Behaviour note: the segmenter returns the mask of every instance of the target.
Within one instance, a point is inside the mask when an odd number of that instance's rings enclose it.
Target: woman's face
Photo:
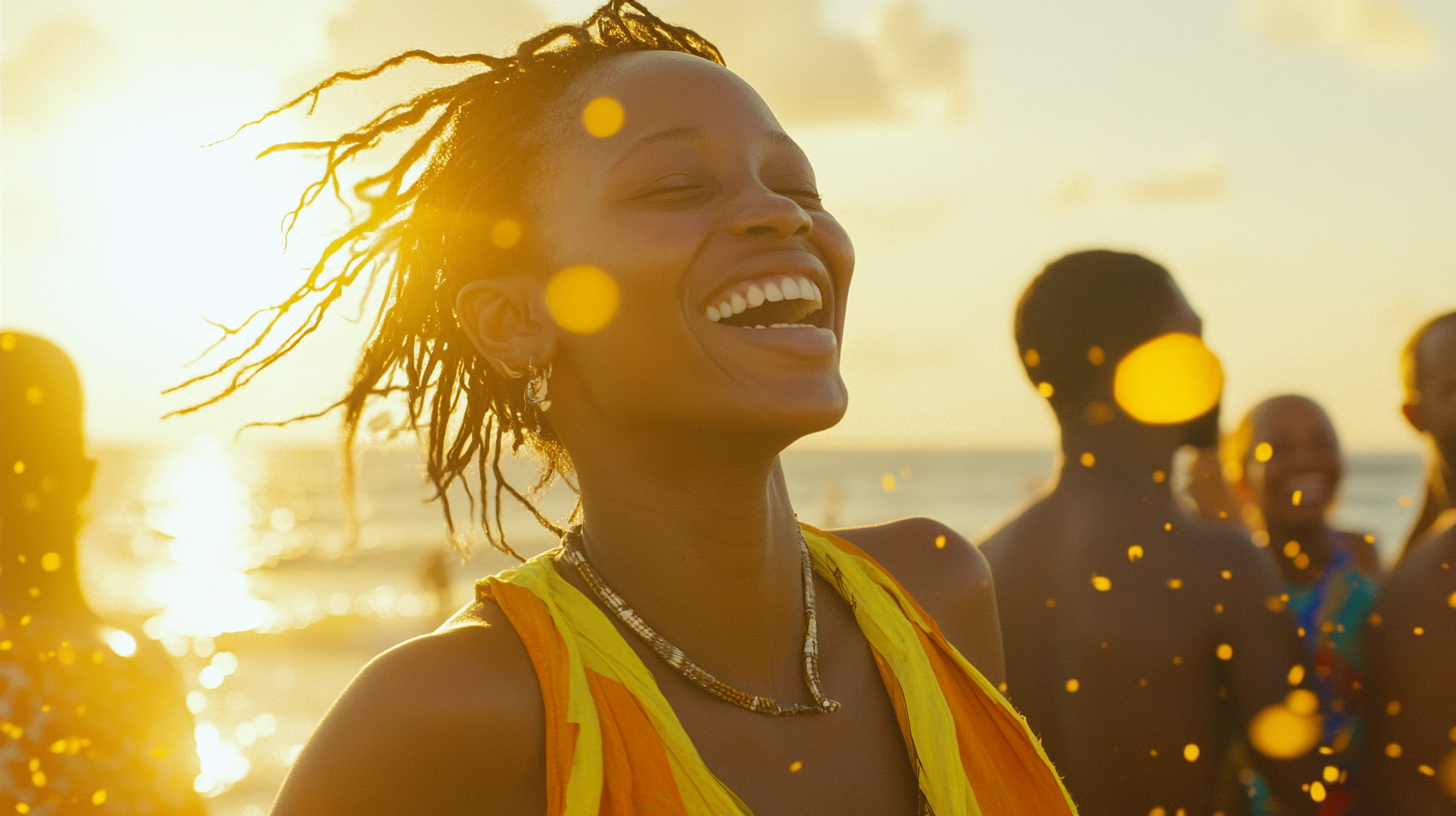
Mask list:
[[[576,88],[582,104],[605,95],[619,102],[626,117],[619,130],[601,139],[586,132],[579,109],[566,112],[534,202],[547,265],[546,272],[587,264],[608,272],[620,289],[620,307],[602,330],[584,335],[558,328],[551,391],[554,421],[562,413],[674,430],[751,431],[745,442],[771,438],[782,443],[834,425],[847,409],[847,393],[839,372],[839,351],[854,254],[847,234],[820,202],[812,168],[803,152],[784,132],[757,93],[734,74],[703,59],[675,53],[650,52],[614,58]]]
[[[1246,470],[1249,490],[1269,524],[1297,525],[1315,523],[1323,519],[1333,501],[1342,473],[1341,453],[1335,432],[1325,412],[1311,401],[1296,396],[1272,400],[1260,408],[1255,418],[1253,444]],[[1268,461],[1258,462],[1261,444],[1268,444]]]

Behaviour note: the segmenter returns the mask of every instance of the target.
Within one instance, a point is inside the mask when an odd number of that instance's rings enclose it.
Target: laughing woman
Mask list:
[[[498,525],[501,489],[530,504],[500,473],[501,449],[528,452],[580,489],[580,510],[560,534],[561,547],[479,582],[476,601],[440,630],[379,655],[344,692],[299,756],[274,806],[278,814],[1047,814],[1075,812],[1034,738],[996,690],[1003,664],[989,571],[977,550],[939,523],[916,519],[828,534],[797,523],[777,457],[792,441],[836,424],[848,404],[838,365],[853,255],[848,235],[823,206],[808,159],[749,85],[728,70],[709,41],[618,0],[580,25],[549,30],[506,58],[403,55],[373,71],[339,75],[302,98],[412,58],[482,67],[476,75],[387,110],[366,126],[321,147],[329,168],[303,202],[332,187],[339,162],[380,150],[398,130],[424,129],[385,174],[355,187],[368,215],[334,243],[297,294],[262,317],[302,310],[305,326],[264,355],[223,368],[232,389],[294,347],[359,274],[382,269],[389,293],[342,406],[349,439],[370,399],[402,391],[427,439],[429,474],[440,492],[475,472],[474,495],[497,498],[492,540],[508,551]]]

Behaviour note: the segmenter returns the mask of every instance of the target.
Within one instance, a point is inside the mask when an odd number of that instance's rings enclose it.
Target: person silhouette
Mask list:
[[[85,456],[80,380],[68,356],[51,342],[25,333],[4,331],[0,335],[0,562],[0,764],[0,807],[5,813],[52,814],[86,812],[129,814],[203,814],[204,806],[192,787],[198,768],[191,714],[186,710],[180,677],[160,646],[103,620],[87,603],[79,580],[76,543],[81,524],[80,508],[90,492],[95,464]]]
[[[1391,572],[1370,619],[1368,638],[1369,678],[1367,696],[1369,713],[1361,797],[1369,812],[1402,816],[1450,816],[1456,813],[1456,514],[1449,511],[1432,519],[1423,536],[1409,546]],[[1415,333],[1405,352],[1407,396],[1403,411],[1410,424],[1429,439],[1433,453],[1433,471],[1449,486],[1456,463],[1456,312],[1433,319]]]
[[[1188,518],[1169,489],[1173,455],[1183,444],[1207,448],[1217,441],[1219,366],[1201,342],[1201,322],[1166,269],[1138,255],[1098,250],[1071,254],[1050,264],[1028,287],[1017,306],[1015,334],[1025,370],[1052,407],[1060,426],[1063,461],[1054,487],[993,534],[982,546],[995,578],[1011,701],[1026,715],[1083,813],[1136,815],[1212,812],[1232,734],[1287,698],[1304,660],[1293,622],[1282,610],[1282,589],[1275,567],[1241,532]],[[1177,379],[1196,363],[1211,371],[1195,416],[1137,420],[1121,376],[1168,349],[1175,364],[1152,368]],[[1314,812],[1309,786],[1319,772],[1311,756],[1277,760],[1258,758],[1287,814]],[[1150,392],[1168,398],[1171,385],[1155,381]],[[1193,355],[1187,365],[1177,362],[1184,351]]]
[[[1315,667],[1313,685],[1324,713],[1322,742],[1330,748],[1327,760],[1346,780],[1338,791],[1331,791],[1320,811],[1323,816],[1351,813],[1350,789],[1357,786],[1363,736],[1366,623],[1378,592],[1379,564],[1373,537],[1333,528],[1328,521],[1345,468],[1334,425],[1322,407],[1304,396],[1283,395],[1266,399],[1251,409],[1224,444],[1224,472],[1231,477],[1233,490],[1251,512],[1244,515],[1277,565],[1311,665]],[[1253,805],[1256,816],[1277,812],[1265,802],[1264,783],[1259,780]]]

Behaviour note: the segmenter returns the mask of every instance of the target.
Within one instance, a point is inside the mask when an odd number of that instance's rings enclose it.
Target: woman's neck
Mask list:
[[[795,700],[801,696],[804,625],[799,532],[777,457],[772,451],[725,451],[723,439],[675,444],[660,432],[651,438],[608,447],[598,438],[589,456],[574,458],[581,489],[584,515],[584,554],[604,580],[661,635],[729,684],[741,683],[755,692]],[[563,572],[576,583],[573,569]]]

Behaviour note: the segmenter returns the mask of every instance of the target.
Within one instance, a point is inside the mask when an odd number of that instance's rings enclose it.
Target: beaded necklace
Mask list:
[[[769,697],[749,694],[727,685],[699,666],[655,631],[604,582],[574,543],[572,533],[583,535],[578,531],[572,531],[563,541],[562,559],[576,568],[584,581],[600,601],[672,668],[706,691],[741,708],[775,717],[831,713],[839,708],[840,703],[824,696],[821,690],[818,662],[817,616],[812,566],[808,548],[800,531],[799,538],[805,613],[804,678],[808,690],[815,701],[814,706],[798,703],[782,704]]]

